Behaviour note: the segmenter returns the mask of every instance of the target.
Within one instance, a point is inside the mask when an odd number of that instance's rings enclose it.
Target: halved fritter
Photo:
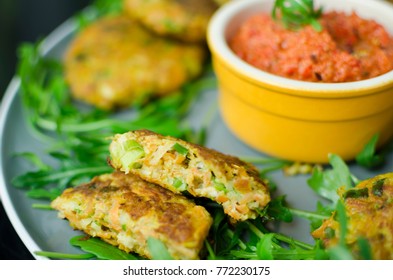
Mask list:
[[[106,174],[93,178],[91,182],[72,188],[67,189],[51,203],[51,206],[59,211],[59,217],[68,219],[72,227],[83,231],[92,236],[96,236],[113,245],[117,246],[124,251],[137,253],[144,257],[151,258],[147,245],[147,238],[152,237],[163,242],[167,247],[170,254],[177,259],[199,259],[198,254],[209,231],[212,221],[210,214],[202,207],[180,195],[175,194],[159,186],[147,182],[136,176],[119,172],[115,172],[111,174]]]
[[[141,100],[147,96],[161,96],[169,94],[178,89],[186,82],[196,77],[202,72],[207,49],[199,45],[193,44],[183,44],[176,41],[158,37],[152,34],[135,21],[124,15],[117,15],[99,19],[78,33],[66,51],[65,58],[65,76],[74,97],[85,102],[103,109],[109,110],[128,106],[137,100]]]
[[[210,198],[223,206],[224,212],[236,220],[244,220],[258,216],[258,211],[263,209],[270,200],[269,190],[260,177],[255,167],[242,161],[235,157],[223,154],[214,150],[171,137],[167,137],[145,130],[138,130],[114,136],[110,145],[110,164],[118,170],[139,175],[146,180],[160,185],[176,193],[187,191],[193,196]]]
[[[367,240],[371,248],[373,259],[393,259],[393,173],[386,173],[363,181],[354,188],[346,191],[340,188],[340,196],[344,201],[347,218],[347,228],[346,243],[354,253],[355,257],[359,257],[359,247],[357,243],[359,238],[363,238]],[[319,228],[312,233],[313,237],[321,239],[325,247],[329,248],[335,245],[339,242],[340,232],[340,227],[336,218],[335,212],[328,220],[324,221],[320,228]]]
[[[130,16],[139,20],[142,24],[155,33],[161,36],[170,36],[186,42],[205,42],[207,26],[212,15],[218,7],[213,0],[124,0],[124,9]]]

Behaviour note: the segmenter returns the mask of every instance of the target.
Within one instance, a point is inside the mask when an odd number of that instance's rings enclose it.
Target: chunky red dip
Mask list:
[[[310,26],[295,31],[289,30],[266,14],[259,14],[249,18],[241,27],[229,43],[233,51],[241,58],[250,64],[265,71],[292,79],[315,82],[346,82],[367,79],[383,74],[393,69],[393,39],[381,25],[374,21],[360,18],[355,12],[348,14],[333,11],[326,13],[319,19],[323,29],[320,33]]]

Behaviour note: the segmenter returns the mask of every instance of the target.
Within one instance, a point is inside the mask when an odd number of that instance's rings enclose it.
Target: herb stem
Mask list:
[[[286,243],[290,244],[294,244],[305,249],[313,250],[313,246],[310,245],[301,241],[291,238],[279,233],[273,233],[275,238]],[[262,238],[264,237],[264,233],[259,230],[256,226],[249,222],[246,222],[250,229],[258,238]]]
[[[102,119],[104,120],[92,121],[94,122],[78,123],[62,123],[61,126],[61,131],[64,132],[84,132],[97,130],[109,127],[117,123],[119,123],[119,121],[111,119]],[[56,131],[58,128],[58,123],[42,118],[38,118],[36,121],[37,125],[44,129],[48,130],[49,131]]]
[[[242,240],[238,239],[238,244],[241,249],[245,250],[247,247],[246,245]],[[226,230],[228,231],[226,231],[230,238],[232,239],[234,236],[234,234],[232,230],[228,229]]]
[[[48,204],[42,204],[34,203],[33,205],[32,203],[32,208],[36,209],[49,210],[55,210]]]
[[[250,222],[247,221],[246,223],[249,227],[252,232],[259,238],[263,238],[264,237],[264,233],[259,230],[255,225]]]
[[[210,244],[206,239],[205,241],[205,247],[207,248],[209,255],[210,256],[214,259],[216,259],[216,256],[213,249],[212,248]]]
[[[279,233],[274,233],[274,237],[279,240],[289,244],[294,244],[305,249],[312,250],[314,247],[311,245],[298,240],[296,240],[292,238]]]
[[[298,209],[288,208],[291,213],[296,216],[308,219],[315,219],[324,220],[329,218],[329,216],[325,215],[318,214],[318,213],[301,210]]]
[[[39,176],[32,178],[27,177],[23,175],[23,184],[21,184],[21,177],[15,177],[12,183],[16,186],[27,186],[33,183],[42,182],[53,182],[65,178],[71,178],[78,175],[89,174],[100,174],[112,171],[112,169],[108,166],[100,166],[96,167],[92,167],[80,168],[63,171],[55,171],[51,174],[46,173],[41,176]]]

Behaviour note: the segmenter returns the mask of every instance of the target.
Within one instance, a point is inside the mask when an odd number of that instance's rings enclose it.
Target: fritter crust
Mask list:
[[[212,221],[210,214],[202,207],[180,195],[175,194],[154,184],[149,183],[136,176],[119,172],[115,172],[111,174],[106,174],[93,178],[91,182],[72,188],[66,189],[63,194],[54,200],[50,206],[59,211],[59,217],[67,219],[72,227],[83,231],[92,236],[96,236],[113,245],[117,246],[124,251],[137,253],[144,257],[151,258],[147,245],[147,238],[152,237],[161,240],[167,247],[172,256],[177,259],[198,259],[198,254],[209,231]]]
[[[176,193],[186,191],[197,197],[207,197],[223,205],[224,212],[236,220],[244,220],[257,217],[258,211],[263,209],[270,200],[269,190],[259,176],[257,169],[235,157],[223,154],[215,150],[189,143],[183,140],[157,134],[147,130],[137,130],[114,136],[110,145],[110,164],[116,169],[128,173],[136,174],[146,180],[160,185]]]
[[[214,1],[210,0],[124,0],[124,9],[130,16],[139,20],[142,24],[155,33],[161,36],[170,36],[186,42],[205,42],[206,38],[206,32],[208,23],[212,15],[218,7]]]
[[[340,196],[344,201],[347,218],[347,230],[346,243],[354,253],[355,257],[359,257],[359,248],[356,241],[360,238],[365,238],[368,242],[372,251],[372,255],[374,259],[393,259],[393,173],[386,173],[363,181],[354,188],[348,191],[340,188]],[[339,243],[340,229],[339,222],[335,220],[335,212],[329,219],[324,221],[322,225],[312,233],[313,237],[321,239],[325,247],[329,248]]]
[[[111,110],[120,107],[126,107],[138,100],[142,99],[146,96],[161,96],[169,94],[179,88],[186,82],[198,76],[202,71],[207,49],[199,45],[193,44],[182,44],[173,40],[159,38],[147,31],[135,21],[124,15],[104,17],[96,21],[76,35],[66,51],[64,60],[66,80],[70,86],[73,96],[77,99],[106,110]]]

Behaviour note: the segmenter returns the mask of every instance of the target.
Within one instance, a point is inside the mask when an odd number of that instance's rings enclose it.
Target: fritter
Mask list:
[[[221,6],[225,4],[230,1],[232,0],[214,0],[214,1],[217,5]]]
[[[173,37],[186,42],[205,42],[207,26],[212,15],[218,7],[214,1],[210,0],[124,0],[124,9],[130,16],[139,20],[142,24],[155,33],[160,35]]]
[[[176,193],[186,192],[197,197],[205,197],[215,201],[222,205],[225,213],[236,220],[244,220],[257,217],[259,210],[263,209],[270,200],[270,196],[267,185],[262,181],[256,168],[250,164],[246,163],[235,157],[223,154],[215,150],[204,147],[171,137],[157,134],[147,130],[138,130],[114,136],[110,145],[110,163],[115,169],[128,173],[136,174],[146,180],[160,185]]]
[[[359,259],[359,247],[357,243],[360,238],[366,239],[370,245],[373,259],[393,259],[393,173],[386,173],[361,182],[355,188],[348,190],[340,189],[339,193],[344,202],[347,219],[347,228],[346,243],[353,252],[355,257]],[[321,239],[325,247],[329,248],[335,245],[339,242],[340,228],[338,221],[337,222],[335,212],[329,219],[324,221],[320,227],[312,233],[313,237]]]
[[[170,254],[177,259],[199,259],[198,255],[212,223],[212,219],[209,213],[202,207],[180,195],[176,194],[154,184],[149,183],[136,176],[119,172],[94,177],[90,182],[74,188],[67,189],[51,203],[51,206],[59,211],[59,217],[67,219],[72,227],[83,231],[92,236],[96,236],[113,245],[127,252],[135,252],[144,257],[151,258],[147,245],[147,238],[152,237],[163,242],[167,247]]]
[[[161,96],[166,95],[178,89],[186,82],[196,77],[202,72],[206,51],[204,47],[193,44],[184,44],[171,40],[157,37],[148,32],[135,21],[124,15],[106,17],[98,20],[78,33],[67,50],[65,56],[65,77],[70,86],[73,96],[78,99],[106,110],[129,106],[136,100],[140,100],[147,96]]]

